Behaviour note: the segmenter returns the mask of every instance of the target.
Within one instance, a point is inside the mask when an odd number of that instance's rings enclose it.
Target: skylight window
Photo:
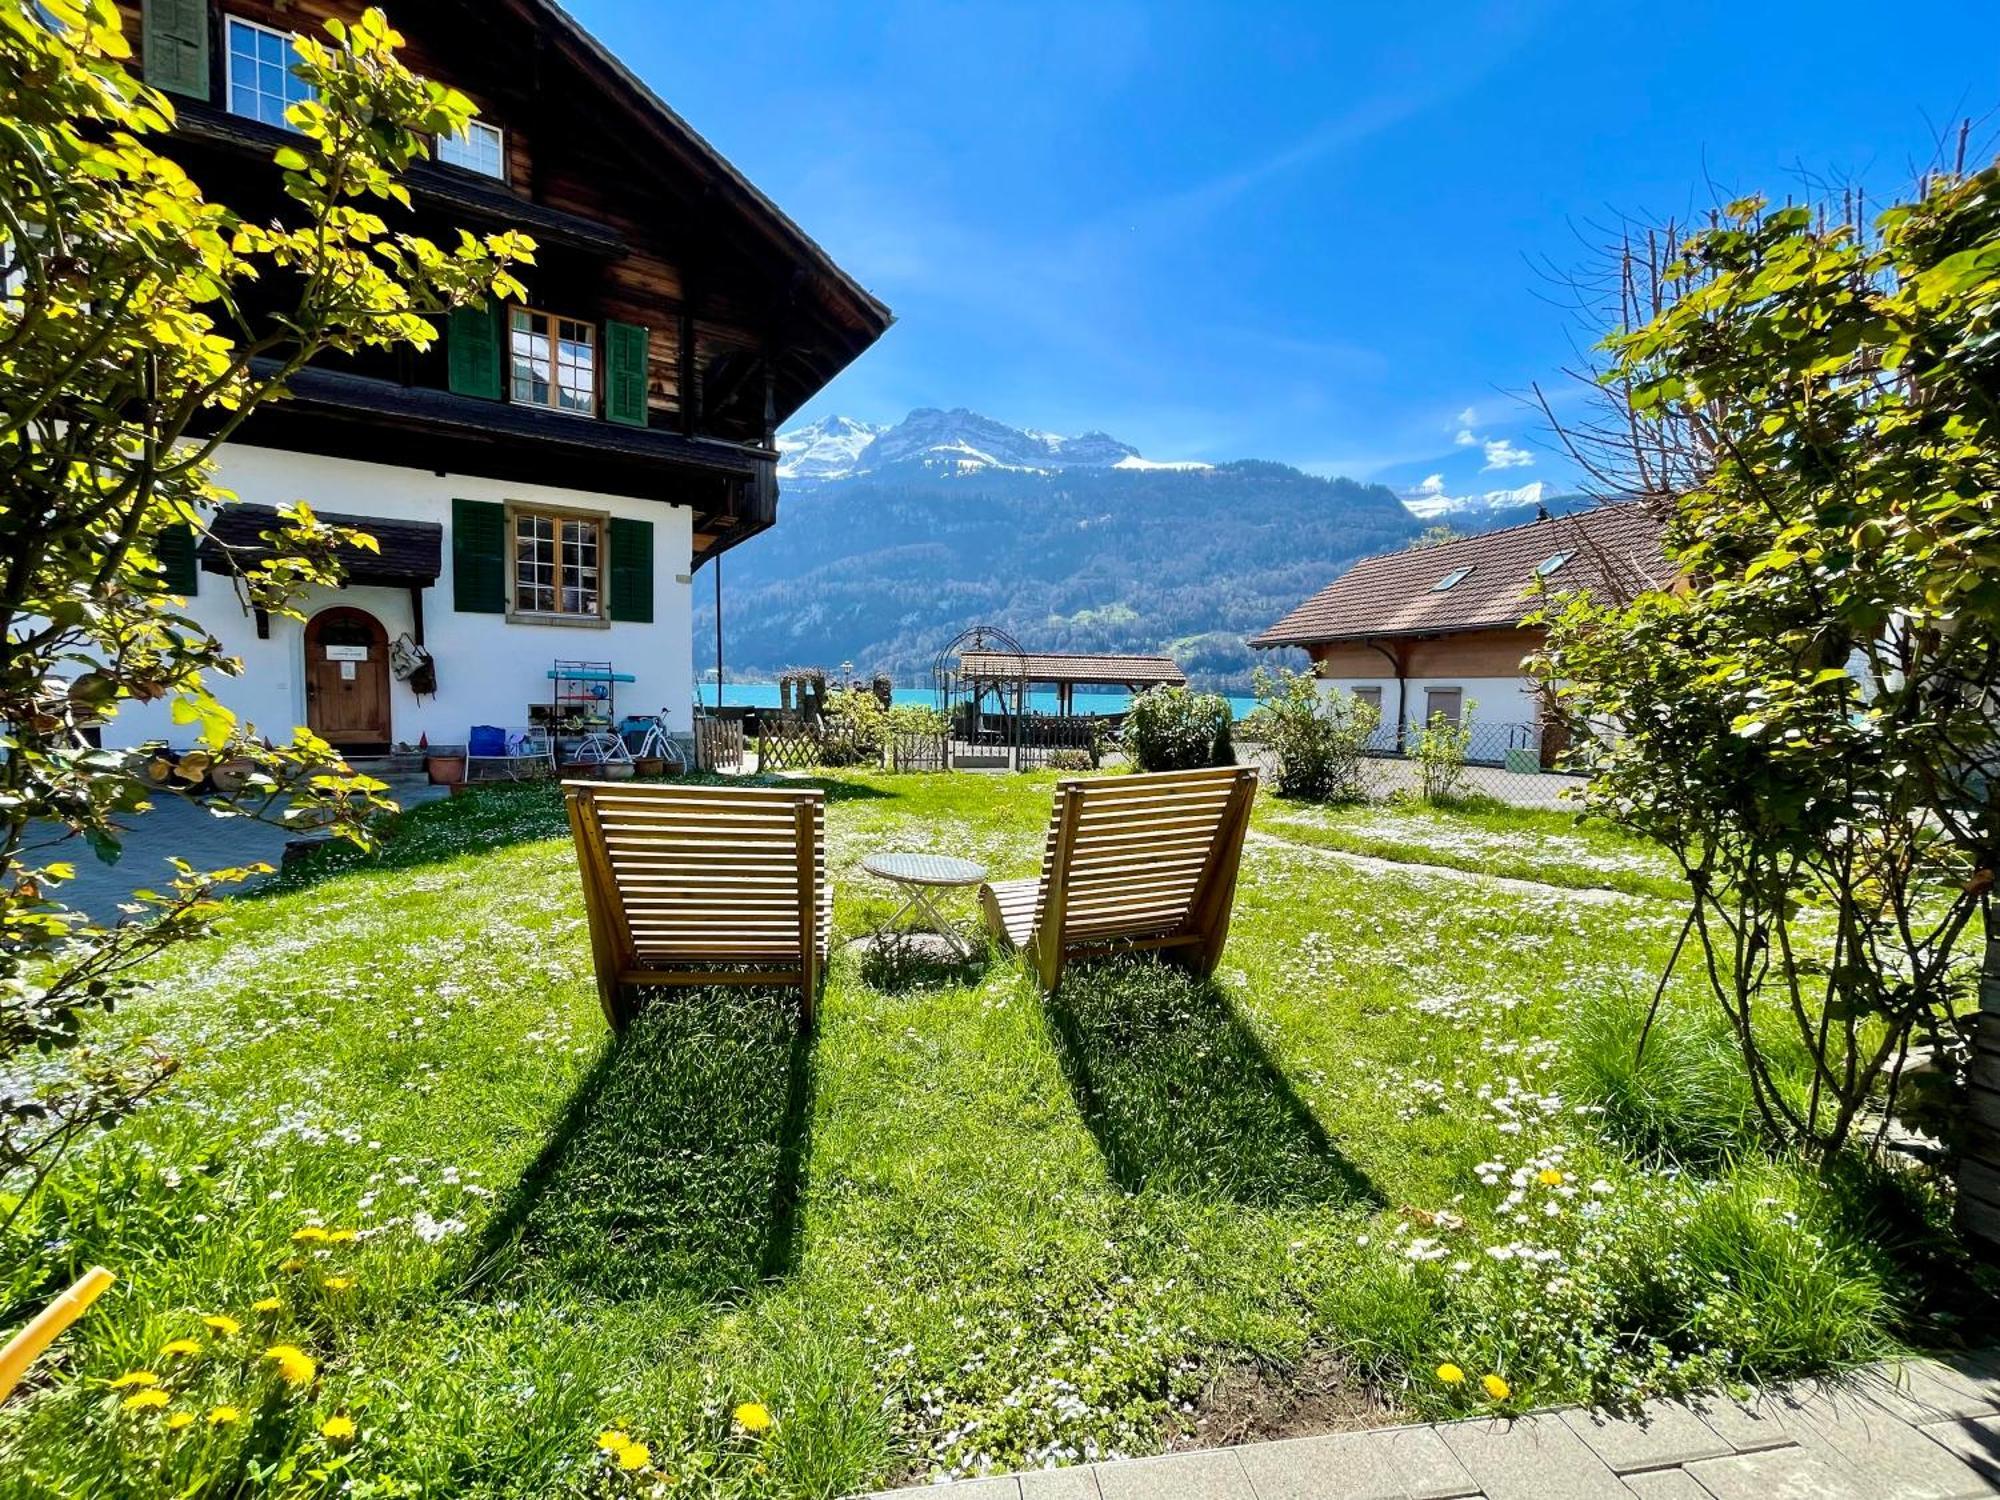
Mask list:
[[[1452,570],[1431,587],[1433,592],[1441,592],[1448,591],[1459,583],[1473,571],[1472,566],[1466,566]]]
[[[1535,567],[1534,573],[1537,578],[1546,578],[1561,569],[1573,555],[1573,550],[1567,550],[1551,555]]]

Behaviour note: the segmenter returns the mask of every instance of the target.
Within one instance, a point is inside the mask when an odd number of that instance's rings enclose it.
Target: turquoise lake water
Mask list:
[[[738,683],[724,681],[723,699],[726,706],[771,708],[780,706],[778,683]],[[1113,713],[1121,711],[1128,705],[1130,695],[1121,690],[1086,692],[1079,688],[1074,697],[1074,708],[1077,713]],[[937,702],[935,691],[927,687],[897,687],[892,690],[893,701],[899,705],[909,704],[935,706]],[[1054,690],[1033,690],[1027,695],[1031,711],[1054,715],[1059,704]],[[1255,707],[1253,698],[1232,696],[1228,700],[1235,718],[1241,719]],[[714,683],[710,682],[699,685],[699,696],[704,705],[713,706],[715,699]]]

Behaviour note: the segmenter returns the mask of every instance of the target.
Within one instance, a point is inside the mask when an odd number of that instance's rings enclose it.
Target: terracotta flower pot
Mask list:
[[[464,782],[466,770],[466,756],[462,755],[433,755],[426,761],[426,770],[432,785],[454,786]]]

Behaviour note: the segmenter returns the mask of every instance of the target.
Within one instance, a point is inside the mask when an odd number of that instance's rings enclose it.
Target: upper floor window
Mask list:
[[[291,35],[233,16],[226,18],[228,106],[232,113],[273,125],[286,126],[285,111],[292,104],[316,97],[316,90],[292,71],[293,56]]]
[[[520,307],[510,308],[510,341],[511,395],[513,402],[590,415],[596,411],[596,362],[595,329],[592,324]]]
[[[504,181],[506,176],[504,154],[504,134],[501,128],[478,120],[469,121],[464,132],[451,135],[440,135],[436,142],[436,157],[440,161]]]

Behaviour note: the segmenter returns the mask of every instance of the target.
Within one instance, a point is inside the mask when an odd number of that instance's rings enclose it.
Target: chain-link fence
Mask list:
[[[1363,796],[1370,801],[1433,796],[1442,801],[1483,797],[1518,807],[1573,811],[1581,805],[1577,799],[1586,778],[1559,770],[1561,746],[1545,739],[1540,724],[1479,724],[1466,725],[1466,743],[1462,765],[1428,768],[1415,754],[1417,732],[1414,726],[1407,728],[1399,745],[1394,724],[1378,730],[1360,767]],[[1278,767],[1272,749],[1239,724],[1236,741],[1238,760],[1258,766],[1267,783],[1274,785]]]

